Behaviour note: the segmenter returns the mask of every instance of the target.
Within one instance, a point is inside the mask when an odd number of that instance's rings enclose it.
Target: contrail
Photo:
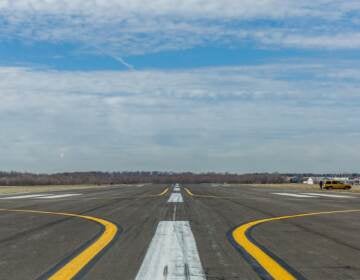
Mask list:
[[[101,52],[102,55],[108,56],[112,58],[120,63],[126,67],[131,70],[135,70],[134,66],[128,63],[121,57],[105,51],[101,48],[100,47],[95,45],[90,45],[94,48]]]

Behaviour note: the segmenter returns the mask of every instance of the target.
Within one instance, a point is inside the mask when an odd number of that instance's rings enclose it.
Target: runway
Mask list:
[[[138,280],[157,279],[161,280],[244,279],[360,279],[360,195],[355,193],[336,192],[332,191],[314,192],[286,189],[282,190],[266,187],[238,186],[215,187],[203,184],[178,186],[167,185],[123,186],[112,186],[100,189],[88,189],[54,192],[0,196],[0,279],[134,279]]]

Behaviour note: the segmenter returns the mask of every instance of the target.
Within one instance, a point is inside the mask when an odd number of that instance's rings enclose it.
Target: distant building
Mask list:
[[[354,180],[354,184],[360,185],[360,178],[355,178]]]
[[[354,185],[360,185],[360,177],[358,178],[354,178],[350,180],[349,179],[349,183],[353,184]]]
[[[313,185],[314,184],[314,180],[310,177],[306,180],[302,182],[305,184]]]

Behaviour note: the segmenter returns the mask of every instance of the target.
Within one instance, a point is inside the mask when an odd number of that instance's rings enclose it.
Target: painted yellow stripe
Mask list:
[[[169,188],[168,188],[164,189],[165,190],[161,193],[157,195],[159,196],[162,196],[166,194],[169,190]]]
[[[187,188],[184,188],[184,189],[188,195],[193,196],[195,195]]]
[[[188,188],[184,188],[184,189],[189,196],[197,197],[201,197],[214,198],[222,198],[217,196],[211,195],[201,195],[192,193]],[[224,196],[223,198],[225,198]]]
[[[292,280],[297,278],[292,275],[283,267],[257,246],[248,239],[246,235],[246,232],[253,227],[260,224],[268,222],[273,221],[303,217],[310,216],[331,214],[340,213],[344,213],[359,212],[360,209],[356,209],[354,210],[345,210],[335,211],[319,212],[299,214],[295,215],[283,216],[258,220],[247,223],[236,228],[232,233],[233,238],[236,242],[239,245],[259,263],[275,280]]]
[[[169,188],[165,188],[161,193],[153,195],[149,195],[149,197],[156,197],[165,195],[169,190]]]
[[[54,215],[74,217],[85,219],[90,221],[95,222],[104,226],[104,231],[100,237],[84,250],[81,252],[51,276],[47,279],[54,280],[68,280],[73,278],[97,255],[109,245],[116,235],[118,229],[116,225],[106,220],[90,216],[80,215],[68,213],[56,212],[42,211],[32,210],[4,209],[0,209],[0,211],[29,213]]]

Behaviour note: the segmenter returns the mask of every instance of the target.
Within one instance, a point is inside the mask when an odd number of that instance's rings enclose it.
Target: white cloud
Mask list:
[[[215,18],[225,18],[240,17],[246,19],[268,17],[279,18],[298,16],[317,16],[321,15],[325,16],[334,15],[339,16],[344,12],[350,10],[359,9],[355,1],[351,1],[346,5],[342,4],[338,1],[318,0],[317,2],[309,1],[304,1],[298,2],[286,0],[260,0],[256,2],[249,0],[233,1],[235,0],[224,0],[220,2],[215,0],[177,0],[173,1],[159,0],[152,1],[136,0],[131,1],[119,0],[101,0],[103,1],[90,0],[85,2],[81,0],[49,0],[45,1],[39,0],[17,0],[13,1],[1,0],[0,5],[1,10],[17,11],[29,13],[61,14],[74,15],[74,14],[96,16],[114,17],[123,16],[124,18],[130,14],[158,16],[165,15],[186,17]]]
[[[294,35],[284,36],[281,41],[283,45],[299,47],[308,48],[314,48],[337,49],[360,49],[360,33],[352,32],[354,33],[329,34],[323,35],[321,34],[309,36],[300,35],[296,34]]]
[[[268,0],[259,1],[239,0],[208,1],[198,0],[167,1],[163,0],[152,1],[136,0],[131,1],[117,0],[100,1],[66,0],[0,0],[0,17],[3,21],[0,25],[0,36],[1,40],[19,38],[31,41],[74,42],[80,43],[90,48],[100,47],[113,55],[122,55],[137,54],[187,48],[204,45],[211,43],[237,45],[245,41],[254,41],[262,45],[289,46],[304,48],[322,48],[339,49],[359,48],[359,37],[357,20],[360,10],[357,1],[338,1],[320,0],[316,1]],[[261,19],[261,24],[255,22]]]
[[[358,65],[350,65],[339,62],[336,69],[325,63],[307,64],[277,64],[246,67],[227,67],[169,71],[106,71],[84,72],[37,70],[26,68],[0,68],[0,128],[3,133],[0,139],[0,169],[17,169],[37,171],[77,170],[98,169],[105,170],[148,169],[257,171],[266,170],[306,170],[315,161],[325,161],[324,170],[351,170],[360,159],[359,149],[348,149],[348,147],[358,147],[358,135],[356,131],[360,118],[357,112],[360,103],[359,80],[354,79],[349,82],[348,76],[359,71]],[[334,149],[345,158],[340,164],[329,159]],[[341,142],[333,137],[334,133],[341,136]],[[61,152],[67,155],[60,159]],[[338,76],[341,72],[349,75]]]

